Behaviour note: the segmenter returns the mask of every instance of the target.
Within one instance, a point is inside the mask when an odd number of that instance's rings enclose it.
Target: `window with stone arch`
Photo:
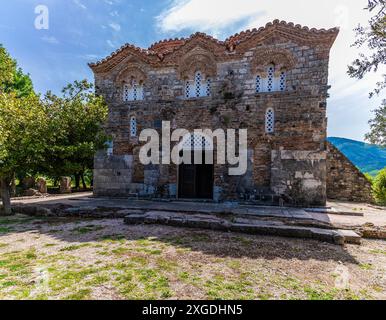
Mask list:
[[[130,80],[130,83],[124,83],[123,90],[123,99],[125,102],[134,101],[140,101],[144,100],[144,85],[142,81],[140,82],[136,82],[138,81],[134,78]]]
[[[132,116],[130,119],[130,136],[132,137],[136,137],[137,135],[137,121],[135,116]]]
[[[208,97],[211,96],[212,88],[212,79],[209,77],[205,77],[201,71],[197,71],[194,75],[194,79],[186,79],[185,84],[185,98],[189,99],[190,98]]]
[[[265,129],[266,133],[271,134],[273,134],[275,131],[275,113],[273,108],[269,108],[266,110],[265,121]]]
[[[274,64],[270,64],[265,68],[265,72],[262,72],[256,76],[255,83],[255,87],[256,93],[265,93],[278,92],[282,92],[286,91],[286,86],[287,74],[285,70],[278,72],[277,68]]]

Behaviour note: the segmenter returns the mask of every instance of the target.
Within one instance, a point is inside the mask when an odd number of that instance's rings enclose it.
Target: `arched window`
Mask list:
[[[195,75],[193,80],[186,80],[185,85],[185,96],[186,98],[190,98],[207,97],[211,95],[211,88],[212,82],[211,78],[206,78],[205,80],[203,75],[200,71],[196,71]]]
[[[280,74],[279,83],[279,90],[281,91],[285,91],[286,89],[286,72],[282,71]]]
[[[274,79],[275,67],[273,65],[269,65],[267,73],[268,71],[267,87],[267,91],[270,92],[274,91],[274,86],[275,82]]]
[[[265,120],[265,127],[266,133],[271,134],[273,134],[275,130],[275,114],[273,109],[272,108],[268,108],[266,111]]]
[[[205,150],[209,151],[213,150],[213,143],[212,139],[206,136],[200,134],[194,133],[185,137],[180,145],[180,148],[184,150],[196,150],[194,151]]]
[[[266,70],[266,71],[265,75],[260,74],[256,76],[256,93],[267,92],[265,93],[281,91],[283,92],[286,91],[286,73],[285,71],[281,71],[279,77],[277,73],[275,65],[269,65]]]
[[[211,86],[212,82],[211,78],[209,78],[207,79],[206,88],[206,96],[209,96],[207,97],[211,96]]]
[[[124,84],[123,94],[124,92],[123,98],[125,102],[132,101],[139,101],[144,100],[144,87],[142,82],[138,84],[136,80],[132,79],[130,84]]]
[[[131,117],[130,122],[130,133],[131,137],[136,137],[137,135],[137,122],[136,117],[132,116],[134,117]]]
[[[112,156],[114,152],[114,150],[113,141],[107,141],[109,142],[105,142],[107,143],[105,144],[107,148],[107,154],[108,156]]]
[[[261,76],[259,75],[257,75],[256,80],[256,93],[260,93],[262,90],[262,85]]]

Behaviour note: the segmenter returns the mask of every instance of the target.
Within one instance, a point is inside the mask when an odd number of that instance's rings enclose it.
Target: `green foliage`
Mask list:
[[[5,88],[6,84],[11,83],[13,78],[15,67],[16,69],[16,62],[12,59],[8,53],[2,45],[0,45],[0,92],[5,91]]]
[[[372,71],[377,72],[382,66],[386,64],[385,48],[386,48],[386,0],[369,0],[367,10],[373,14],[372,18],[369,21],[367,27],[359,26],[355,29],[357,36],[356,42],[353,44],[358,48],[366,47],[370,50],[370,54],[368,55],[361,53],[357,59],[349,66],[348,73],[351,77],[361,79],[367,74]],[[383,80],[377,83],[377,88],[372,92],[370,96],[377,94],[386,87],[386,74],[383,75]]]
[[[365,176],[368,180],[370,182],[373,184],[374,180],[374,178],[370,173],[366,173],[364,174]]]
[[[370,143],[375,144],[382,146],[386,149],[386,100],[383,100],[382,105],[379,109],[375,110],[375,117],[369,122],[371,130],[366,136],[366,141],[367,139]]]
[[[381,170],[375,179],[373,187],[374,193],[375,198],[378,204],[382,205],[386,205],[386,168],[382,170]]]
[[[30,95],[25,97],[19,98],[13,93],[8,94],[0,92],[0,177],[12,177],[14,172],[30,170],[36,167],[39,162],[44,161],[44,157],[47,144],[47,140],[48,118],[42,105],[36,95]]]
[[[94,155],[96,151],[103,148],[107,138],[103,130],[103,124],[107,117],[108,111],[107,106],[102,98],[97,96],[91,92],[92,85],[85,80],[81,81],[76,81],[63,89],[63,97],[59,97],[48,92],[43,101],[44,107],[49,118],[50,145],[46,153],[46,161],[40,171],[48,174],[53,177],[57,177],[65,175],[82,174],[88,169],[92,168]]]
[[[32,81],[29,75],[24,74],[21,68],[18,68],[15,59],[14,61],[4,47],[2,47],[0,43],[0,92],[10,93],[14,93],[18,97],[26,97],[34,93]]]
[[[98,149],[102,149],[107,138],[102,127],[107,117],[108,109],[102,98],[97,96],[91,91],[93,85],[84,80],[75,82],[66,86],[63,90],[63,97],[59,97],[48,92],[43,100],[34,93],[32,82],[29,75],[25,75],[5,49],[0,44],[0,188],[5,213],[10,214],[9,187],[15,174],[20,175],[41,173],[50,175],[55,178],[60,176],[76,174],[81,176],[92,168],[94,154]]]
[[[371,72],[377,72],[383,68],[386,64],[386,0],[369,0],[367,10],[374,14],[369,22],[367,27],[359,26],[355,30],[357,34],[357,39],[354,45],[359,48],[366,47],[370,54],[360,53],[358,58],[348,68],[348,73],[352,78],[363,79],[365,75]],[[386,148],[386,100],[384,100],[381,107],[375,111],[375,118],[370,121],[371,131],[365,138],[371,143],[380,145]],[[386,86],[386,74],[382,74],[382,80],[378,82],[374,91],[370,93],[370,97],[380,93]]]

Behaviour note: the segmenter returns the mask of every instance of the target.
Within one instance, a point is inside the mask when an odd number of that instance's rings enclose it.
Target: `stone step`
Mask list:
[[[149,212],[145,214],[133,214],[126,216],[124,220],[126,224],[132,225],[143,224],[151,224],[166,225],[176,227],[196,228],[230,232],[234,232],[259,235],[265,235],[289,237],[297,238],[312,239],[331,243],[341,245],[348,243],[360,244],[361,237],[353,231],[345,230],[321,229],[322,228],[307,227],[287,225],[281,222],[275,221],[268,221],[234,222],[213,216],[201,215],[180,215],[170,212]]]

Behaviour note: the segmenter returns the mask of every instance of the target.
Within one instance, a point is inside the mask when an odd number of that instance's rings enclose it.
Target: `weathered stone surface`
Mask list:
[[[71,177],[61,177],[60,180],[60,193],[63,194],[67,194],[72,192],[71,185]]]
[[[130,225],[143,224],[157,224],[178,227],[194,228],[243,233],[261,235],[268,235],[288,237],[313,239],[326,242],[342,245],[349,243],[360,244],[361,237],[353,231],[343,230],[339,230],[323,229],[311,227],[292,226],[266,221],[256,221],[248,223],[234,223],[221,219],[192,216],[178,215],[168,212],[150,212],[144,215],[130,215],[124,218],[125,223]]]
[[[363,202],[370,203],[374,202],[372,194],[372,188],[371,184],[363,174],[351,163],[349,159],[334,146],[330,143],[327,143],[328,147],[327,170],[327,194],[329,199],[333,199],[345,201]]]
[[[36,186],[39,193],[43,194],[47,194],[47,183],[45,179],[43,178],[39,178],[36,182]]]

